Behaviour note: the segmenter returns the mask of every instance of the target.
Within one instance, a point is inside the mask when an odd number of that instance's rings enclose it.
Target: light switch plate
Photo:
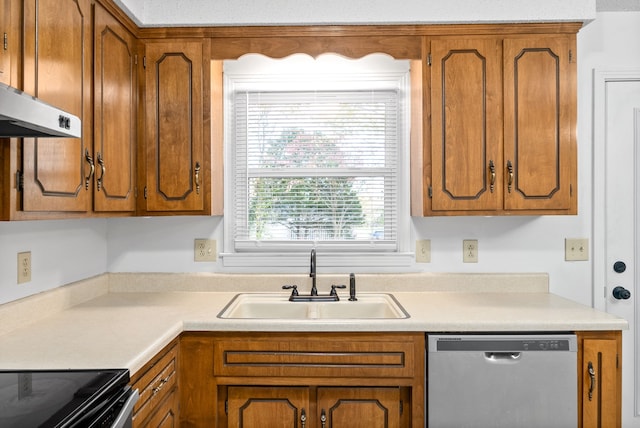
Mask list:
[[[215,262],[217,259],[217,250],[216,246],[217,244],[216,240],[208,239],[195,239],[194,248],[194,261],[199,262]]]
[[[416,240],[416,248],[415,252],[416,256],[416,263],[431,263],[431,245],[430,240]]]
[[[589,260],[588,238],[565,238],[565,261],[585,261]]]

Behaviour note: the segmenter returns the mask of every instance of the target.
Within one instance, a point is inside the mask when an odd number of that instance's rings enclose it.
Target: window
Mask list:
[[[402,173],[407,139],[407,122],[408,64],[385,56],[368,57],[362,60],[349,60],[332,56],[315,60],[302,54],[278,61],[251,54],[237,61],[225,62],[225,90],[227,126],[225,137],[228,168],[225,207],[225,265],[229,265],[230,255],[301,253],[313,248],[333,253],[350,253],[399,254],[403,249],[408,220],[407,202],[402,190],[407,180]]]

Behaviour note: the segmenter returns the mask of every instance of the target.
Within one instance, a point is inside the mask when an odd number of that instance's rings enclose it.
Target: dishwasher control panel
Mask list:
[[[485,337],[477,335],[441,335],[437,336],[429,336],[429,340],[428,347],[431,352],[454,351],[471,351],[504,352],[543,351],[562,351],[577,352],[577,341],[575,335],[566,335],[541,337],[515,336],[512,335],[501,337],[494,335]]]

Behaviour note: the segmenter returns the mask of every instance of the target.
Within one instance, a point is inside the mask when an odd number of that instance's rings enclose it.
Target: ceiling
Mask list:
[[[603,10],[624,10],[638,8],[640,0],[417,0],[403,0],[401,8],[394,0],[268,0],[149,0],[114,0],[137,24],[144,27],[165,26],[233,26],[256,25],[315,25],[332,24],[337,25],[400,24],[494,23],[511,22],[588,22],[595,19],[596,5]]]

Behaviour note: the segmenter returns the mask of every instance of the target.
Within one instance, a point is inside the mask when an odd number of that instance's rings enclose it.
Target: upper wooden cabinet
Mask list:
[[[575,214],[577,210],[577,189],[575,123],[576,112],[575,35],[541,35],[533,37],[435,38],[429,43],[430,63],[424,66],[426,106],[430,106],[431,122],[425,125],[424,143],[420,157],[424,156],[422,181],[412,186],[424,186],[422,194],[413,189],[412,194],[423,195],[422,215],[569,214]],[[420,215],[420,207],[413,207],[413,215]]]
[[[22,165],[23,177],[22,210],[28,212],[86,212],[91,210],[91,192],[90,185],[93,168],[92,163],[91,66],[92,54],[91,10],[90,0],[24,0],[23,77],[23,90],[80,118],[82,122],[82,138],[23,138]]]
[[[95,168],[95,176],[92,182],[94,197],[94,212],[123,212],[131,214],[136,210],[135,188],[136,176],[135,160],[137,132],[137,67],[136,39],[125,27],[100,5],[96,3],[94,15],[94,135],[93,149]]]
[[[207,44],[204,39],[195,40],[149,41],[145,42],[144,103],[145,116],[144,133],[140,166],[140,180],[144,185],[144,202],[140,212],[151,214],[211,214],[211,193],[210,178],[211,163],[210,130],[205,126],[210,125],[209,112],[209,62],[204,60]]]
[[[9,85],[11,84],[11,63],[14,40],[10,40],[12,31],[11,20],[11,0],[0,0],[0,82]]]

